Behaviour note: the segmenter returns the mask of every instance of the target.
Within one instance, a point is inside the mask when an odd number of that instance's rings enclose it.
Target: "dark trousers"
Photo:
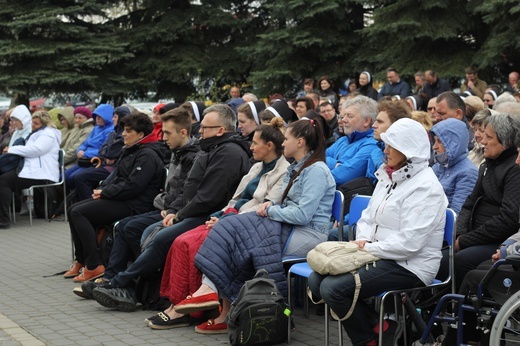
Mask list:
[[[500,244],[490,244],[488,245],[481,245],[469,247],[461,250],[455,253],[454,263],[455,269],[455,285],[456,291],[459,291],[463,280],[468,272],[476,268],[480,264],[485,261],[491,259],[491,257],[496,251]],[[449,271],[449,254],[447,249],[442,252],[443,256],[437,277],[442,280],[448,277]]]
[[[156,210],[148,213],[130,216],[121,220],[116,227],[116,235],[110,256],[108,266],[105,271],[105,278],[110,279],[120,272],[124,271],[127,267],[129,261],[135,261],[141,253],[140,242],[143,231],[150,225],[163,220],[160,214],[160,211]]]
[[[74,186],[76,190],[76,194],[78,198],[78,201],[86,200],[91,198],[93,189],[99,186],[99,182],[106,179],[111,173],[103,167],[96,168],[90,167],[78,172],[71,176],[70,180],[72,180],[72,186]]]
[[[203,216],[188,218],[177,223],[158,232],[154,239],[134,262],[125,270],[120,272],[110,280],[117,287],[126,287],[132,284],[135,279],[142,275],[149,275],[163,267],[169,250],[174,240],[180,235],[204,223],[207,219],[208,215]],[[154,228],[163,223],[161,221],[151,225],[147,228]]]
[[[97,237],[96,228],[103,225],[109,225],[132,214],[131,208],[123,201],[119,201],[99,199],[97,200],[89,199],[77,203],[68,209],[68,217],[75,248],[75,257],[77,261],[87,266],[91,269],[102,263],[98,250]]]
[[[12,195],[13,191],[18,193],[22,190],[34,185],[42,185],[48,183],[48,180],[37,179],[33,179],[19,178],[15,170],[13,170],[0,175],[0,225],[10,225],[9,209],[12,199]]]
[[[376,296],[387,291],[417,287],[423,285],[416,275],[391,260],[379,260],[376,267],[370,266],[368,270],[364,267],[358,269],[362,285],[359,293],[359,297],[353,312],[349,319],[342,322],[343,326],[354,346],[363,345],[375,338],[373,328],[378,322],[378,315],[372,306],[362,300]],[[338,275],[323,275],[313,272],[309,278],[309,287],[314,295],[318,300],[323,299],[336,314],[341,317],[345,316],[352,305],[355,289],[355,283],[354,276],[350,273]]]
[[[65,183],[67,187],[67,189],[71,190],[75,189],[74,180],[74,176],[87,168],[84,167],[81,167],[77,165],[77,164],[65,170]]]

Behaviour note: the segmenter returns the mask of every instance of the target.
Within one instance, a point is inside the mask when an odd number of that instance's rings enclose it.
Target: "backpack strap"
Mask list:
[[[331,309],[331,314],[334,319],[339,321],[343,321],[349,318],[353,312],[356,305],[358,299],[361,286],[361,282],[359,274],[356,270],[350,273],[354,276],[356,287],[355,285],[355,290],[354,295],[351,306],[349,310],[346,315],[342,318],[339,318],[335,312]]]

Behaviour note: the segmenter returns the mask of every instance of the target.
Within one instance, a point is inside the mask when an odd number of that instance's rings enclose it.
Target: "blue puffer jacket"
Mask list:
[[[436,124],[430,131],[438,138],[445,148],[448,158],[448,164],[442,165],[436,161],[432,168],[439,180],[449,201],[448,207],[452,209],[458,214],[467,198],[473,190],[478,177],[478,169],[467,157],[468,132],[465,123],[454,118],[450,118]]]
[[[109,135],[114,129],[112,120],[114,109],[112,105],[106,104],[102,104],[95,109],[93,113],[93,117],[98,116],[102,117],[104,121],[104,125],[102,126],[95,125],[93,129],[90,133],[86,140],[79,146],[76,152],[83,150],[85,158],[90,158],[98,156],[98,152],[100,147],[107,140]]]
[[[353,179],[361,177],[366,174],[367,167],[367,163],[373,150],[378,148],[377,142],[373,137],[373,128],[363,132],[354,132],[349,136],[344,136],[340,138],[330,147],[326,151],[326,162],[333,176],[337,186],[339,186]]]
[[[258,269],[266,269],[269,273],[269,277],[274,279],[282,294],[287,296],[287,284],[282,262],[282,253],[292,227],[291,225],[270,220],[269,218],[257,216],[255,212],[251,212],[231,216],[221,219],[212,229],[195,257],[195,266],[212,281],[223,295],[231,301],[235,300],[241,288],[245,281],[253,278]]]

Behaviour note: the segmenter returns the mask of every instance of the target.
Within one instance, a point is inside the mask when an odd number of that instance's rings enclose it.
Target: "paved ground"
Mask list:
[[[152,312],[139,310],[132,313],[124,313],[103,308],[95,302],[82,299],[73,294],[72,290],[76,285],[70,280],[65,280],[61,276],[43,277],[68,269],[71,262],[71,246],[68,225],[62,221],[47,222],[43,220],[35,220],[33,226],[29,226],[28,216],[17,216],[18,220],[9,230],[0,230],[0,346],[23,345],[175,345],[189,346],[202,345],[228,345],[227,335],[208,336],[195,333],[192,327],[160,331],[152,330],[143,323],[144,318],[151,316]],[[301,310],[296,310],[295,315],[297,331],[293,333],[293,345],[324,345],[323,318],[312,313],[310,319],[303,318]],[[336,325],[334,322],[331,326],[331,345],[338,344]],[[345,345],[351,345],[346,339]]]

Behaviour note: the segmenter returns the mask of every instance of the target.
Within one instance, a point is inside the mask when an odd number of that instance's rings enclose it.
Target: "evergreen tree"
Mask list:
[[[96,0],[77,1],[73,0],[24,1],[12,1],[0,0],[0,84],[4,91],[21,92],[30,95],[54,91],[58,92],[103,91],[116,92],[129,89],[124,77],[113,73],[114,67],[133,55],[127,50],[125,42],[118,41],[115,32],[115,28],[106,16],[104,10],[114,5],[106,1]]]
[[[484,68],[493,73],[490,77],[489,81],[500,82],[505,82],[510,71],[520,71],[520,37],[518,34],[520,31],[520,23],[518,19],[520,15],[520,3],[516,0],[507,0],[485,1],[481,0],[479,1],[472,1],[476,3],[473,9],[475,17],[483,17],[484,37],[477,53],[474,58],[473,62],[481,68]],[[499,71],[498,76],[494,75]]]
[[[469,66],[477,49],[475,38],[471,33],[477,23],[469,15],[466,8],[467,0],[432,0],[428,1],[416,0],[371,0],[364,1],[365,5],[373,9],[372,15],[362,33],[364,38],[362,46],[356,53],[355,62],[359,68],[369,67],[378,77],[385,79],[385,68],[391,67],[395,68],[403,75],[413,76],[418,70],[434,69],[442,76],[463,76],[465,67]]]
[[[267,24],[265,31],[258,35],[258,39],[253,44],[243,47],[239,50],[243,58],[252,64],[251,75],[250,79],[256,91],[263,96],[277,92],[284,93],[288,91],[294,93],[301,85],[303,78],[308,77],[318,78],[322,75],[326,75],[338,81],[352,74],[354,70],[352,64],[353,58],[359,47],[360,39],[357,31],[363,27],[363,7],[354,1],[346,0],[317,1],[311,0],[290,0],[284,1],[268,0],[261,3],[267,11],[262,18]]]

